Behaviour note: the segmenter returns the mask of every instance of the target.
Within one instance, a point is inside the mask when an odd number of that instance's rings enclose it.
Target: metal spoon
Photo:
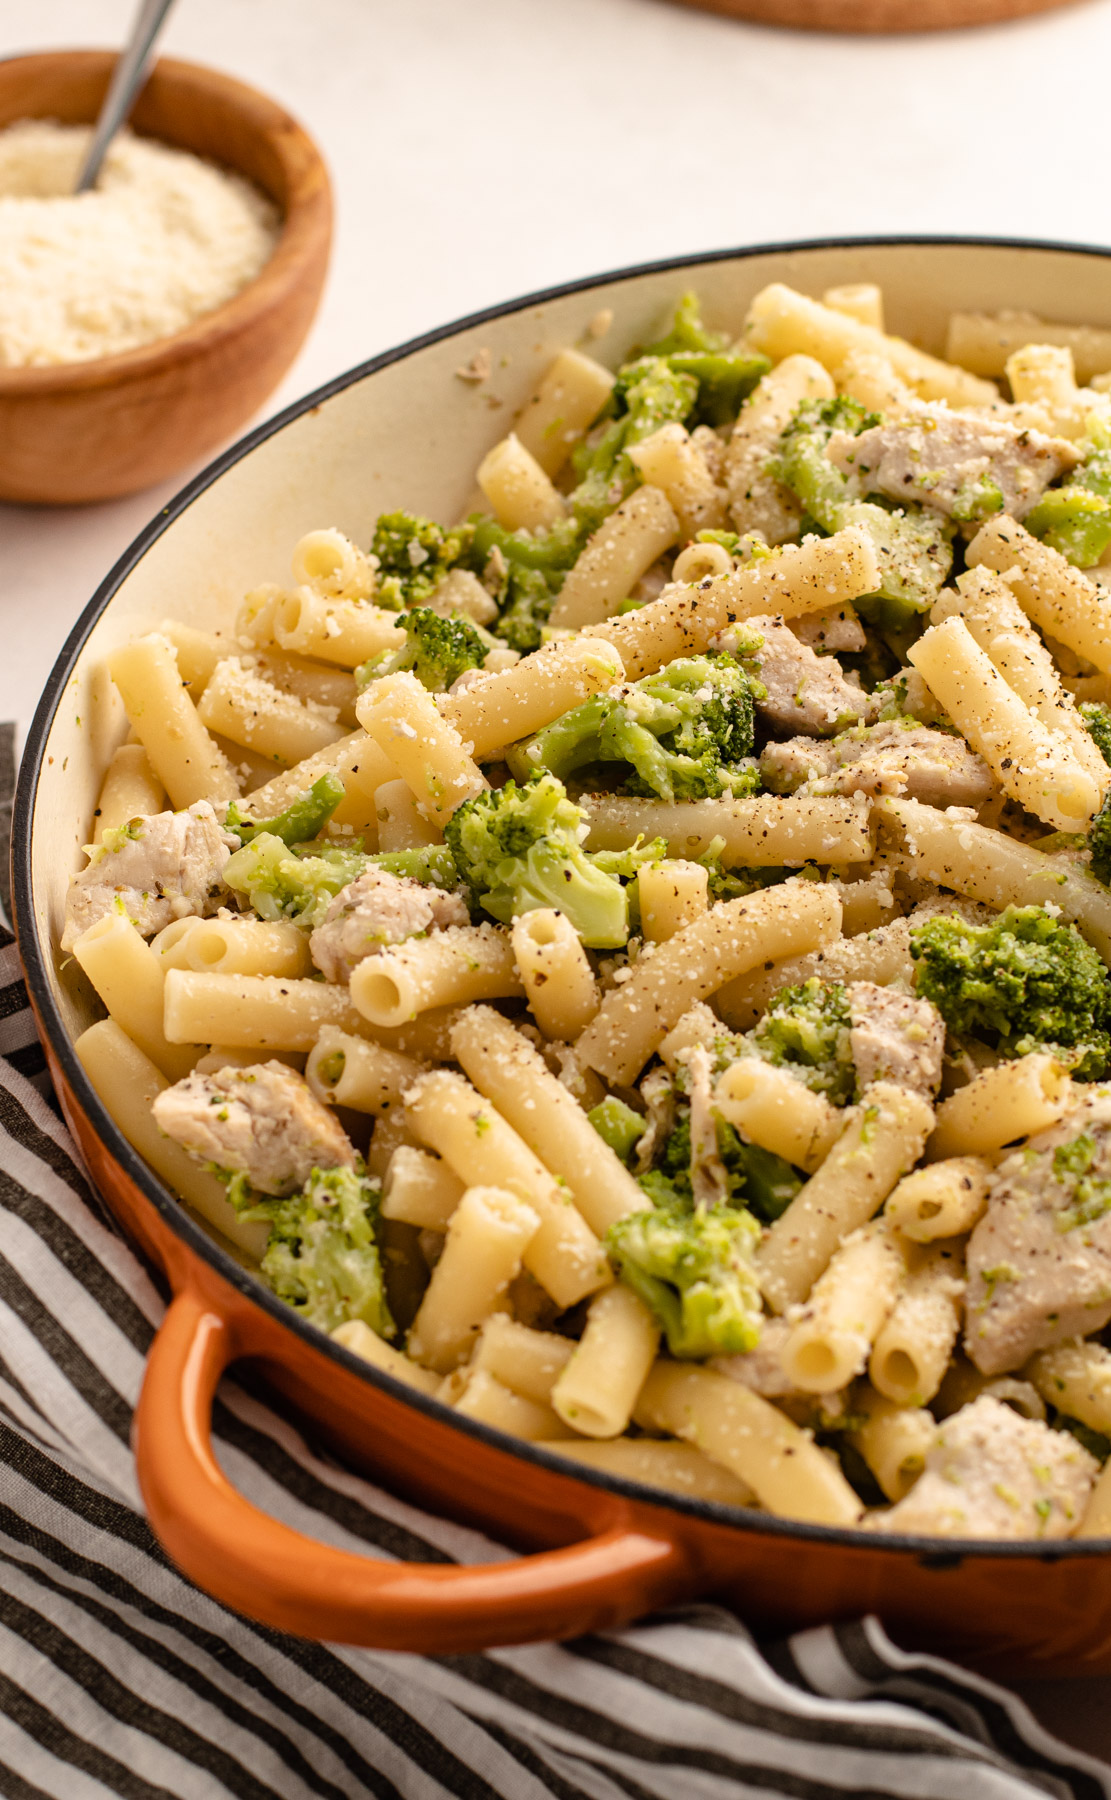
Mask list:
[[[146,77],[157,37],[174,0],[142,0],[131,37],[116,65],[75,190],[79,194],[94,187],[104,158],[112,139],[128,116]]]

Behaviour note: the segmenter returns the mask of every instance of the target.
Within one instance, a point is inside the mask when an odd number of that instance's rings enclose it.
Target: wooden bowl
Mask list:
[[[680,0],[680,3],[750,21],[798,29],[861,34],[909,33],[998,23],[1075,3],[1075,0]]]
[[[882,284],[892,329],[940,350],[948,311],[1016,308],[1111,328],[1111,251],[937,240],[800,245],[722,253],[613,275],[516,302],[393,350],[332,383],[228,452],[154,519],[85,610],[57,664],[33,725],[21,773],[14,827],[14,899],[27,980],[64,1110],[94,1178],[123,1227],[164,1270],[175,1297],[152,1353],[137,1421],[138,1470],[152,1525],[177,1564],[223,1602],[271,1625],[312,1637],[443,1654],[609,1626],[665,1602],[706,1594],[726,1600],[755,1628],[784,1630],[876,1611],[899,1639],[1013,1673],[1111,1673],[1111,1540],[996,1542],[900,1538],[814,1526],[676,1496],[576,1466],[470,1420],[378,1371],[296,1316],[211,1238],[132,1150],[97,1098],[73,1050],[73,1039],[101,1010],[75,964],[57,954],[67,882],[87,839],[103,766],[128,727],[103,665],[117,644],[171,616],[210,629],[230,616],[247,588],[284,577],[298,535],[326,522],[368,543],[377,513],[400,506],[450,519],[467,503],[477,462],[505,430],[557,348],[578,342],[599,311],[613,309],[613,328],[591,351],[614,363],[657,335],[679,293],[698,289],[709,324],[737,329],[755,292],[778,279],[813,293],[856,280]],[[382,1562],[322,1545],[259,1513],[229,1484],[210,1447],[210,1408],[222,1369],[246,1358],[289,1414],[349,1463],[408,1498],[488,1531],[528,1554],[474,1568]],[[480,353],[496,372],[482,386],[456,378]]]
[[[229,167],[252,181],[276,203],[284,222],[273,254],[256,278],[232,298],[178,334],[129,351],[84,362],[0,370],[0,500],[68,505],[115,498],[163,480],[210,453],[240,430],[278,384],[303,342],[321,295],[331,242],[332,206],[328,172],[318,149],[299,125],[274,101],[226,75],[176,59],[158,61],[131,116],[132,129]],[[28,116],[81,124],[95,119],[116,59],[109,51],[76,51],[29,55],[0,62],[0,129]]]

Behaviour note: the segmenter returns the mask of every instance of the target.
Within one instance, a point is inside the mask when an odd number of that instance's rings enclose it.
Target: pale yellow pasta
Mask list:
[[[446,1162],[426,1151],[409,1145],[402,1144],[393,1150],[383,1182],[381,1213],[383,1217],[409,1224],[422,1230],[445,1231],[464,1191],[464,1185]]]
[[[879,1221],[852,1232],[841,1242],[823,1273],[819,1276],[799,1317],[795,1319],[780,1352],[780,1364],[791,1383],[802,1392],[835,1394],[864,1371],[873,1345],[894,1306],[905,1275],[905,1258],[894,1235]]]
[[[861,1417],[862,1423],[848,1435],[848,1441],[861,1455],[887,1498],[895,1503],[905,1497],[923,1471],[927,1454],[937,1439],[937,1422],[926,1408],[902,1406],[879,1394],[865,1382],[854,1387],[851,1405],[853,1413]]]
[[[606,638],[620,650],[629,680],[639,679],[677,658],[705,652],[720,633],[737,621],[772,613],[790,619],[811,612],[825,612],[877,589],[881,578],[874,546],[862,531],[854,527],[839,531],[828,539],[808,538],[798,546],[785,546],[775,555],[692,587],[671,587],[655,600],[631,613],[588,628],[589,634]]]
[[[680,542],[701,530],[720,529],[727,524],[725,491],[718,487],[702,453],[683,425],[673,420],[630,448],[629,455],[644,481],[663,493],[678,520]]]
[[[294,546],[291,563],[294,580],[298,585],[307,585],[323,596],[366,601],[373,592],[375,577],[370,558],[350,538],[335,528],[313,530],[302,536]]]
[[[511,929],[512,949],[531,1012],[544,1036],[568,1042],[576,1038],[597,1013],[601,998],[595,976],[577,933],[564,914],[550,908],[540,908],[517,917]]]
[[[1073,354],[1069,346],[1040,343],[1025,346],[1011,353],[1007,360],[1005,371],[1014,401],[1020,403],[1044,403],[1056,427],[1058,411],[1068,413],[1074,404],[1078,392]]]
[[[157,1128],[151,1109],[155,1099],[169,1084],[164,1074],[113,1018],[89,1026],[75,1041],[74,1049],[100,1100],[132,1148],[148,1163],[173,1192],[189,1204],[205,1221],[257,1263],[265,1249],[269,1229],[264,1225],[240,1221],[221,1181]]]
[[[367,1026],[343,989],[316,980],[287,977],[202,973],[171,968],[165,975],[165,1033],[171,1045],[191,1045],[216,1041],[238,1048],[310,1051],[325,1026],[334,1025],[347,1032],[366,1034]]]
[[[540,1215],[541,1226],[525,1251],[525,1265],[560,1307],[567,1307],[610,1283],[611,1276],[599,1241],[575,1206],[567,1189],[562,1188],[506,1120],[463,1078],[443,1069],[421,1076],[405,1097],[405,1119],[420,1142],[438,1152],[467,1186],[499,1186],[517,1194]]]
[[[680,929],[706,913],[709,903],[709,872],[704,865],[677,859],[671,859],[641,868],[637,880],[642,934],[645,940],[653,943],[666,941]]]
[[[1072,1534],[1075,1539],[1111,1537],[1111,1462],[1109,1462],[1097,1478],[1091,1491],[1085,1512],[1079,1524]]]
[[[198,717],[209,730],[286,768],[302,761],[347,735],[330,709],[299,700],[295,695],[283,692],[237,658],[227,658],[217,666],[198,703]]]
[[[698,583],[705,579],[731,573],[734,566],[734,559],[723,544],[713,542],[697,543],[688,544],[677,554],[672,569],[672,581],[684,584]]]
[[[594,1127],[574,1097],[512,1023],[491,1008],[471,1007],[461,1014],[451,1033],[452,1053],[476,1087],[493,1104],[552,1175],[564,1182],[591,1231],[601,1237],[617,1220],[646,1207],[645,1192]]]
[[[884,311],[882,289],[874,283],[862,282],[843,284],[827,288],[822,297],[823,305],[881,333],[884,331]]]
[[[864,796],[830,797],[760,795],[746,799],[727,798],[677,802],[588,792],[582,798],[589,826],[588,849],[626,849],[640,837],[666,839],[669,856],[682,859],[700,856],[719,837],[722,841],[721,855],[724,867],[761,867],[798,866],[810,861],[841,864],[870,862],[874,853]]]
[[[822,1164],[769,1229],[757,1257],[761,1288],[768,1303],[776,1313],[805,1299],[844,1238],[872,1219],[900,1177],[919,1160],[934,1118],[932,1107],[921,1096],[884,1081],[870,1084],[863,1103],[847,1112],[842,1133]]]
[[[841,937],[806,955],[773,962],[771,968],[762,967],[722,987],[715,1000],[723,1020],[733,1029],[750,1030],[763,1015],[775,995],[785,986],[799,985],[814,975],[829,981],[846,982],[864,978],[885,986],[897,981],[913,983],[915,965],[911,953],[908,921],[900,917],[881,927],[852,938]]]
[[[372,1037],[374,1041],[406,1055],[428,1063],[442,1062],[450,1058],[450,1032],[460,1011],[455,1007],[433,1008],[406,1024],[396,1028],[371,1027],[360,1018],[359,1033]]]
[[[528,1441],[549,1441],[573,1435],[553,1410],[511,1390],[484,1369],[476,1369],[440,1395],[461,1415]]]
[[[106,831],[116,829],[136,817],[154,815],[164,810],[167,798],[162,783],[155,775],[146,751],[141,743],[119,745],[113,755],[102,783],[94,816],[93,843],[100,844]]]
[[[714,1109],[746,1140],[779,1156],[808,1173],[815,1173],[841,1133],[844,1122],[842,1113],[824,1095],[809,1088],[788,1070],[752,1057],[738,1060],[722,1073],[714,1090]]]
[[[946,400],[952,407],[986,405],[999,401],[996,386],[967,372],[964,368],[942,361],[897,338],[824,305],[778,282],[763,288],[750,307],[745,329],[750,342],[775,360],[798,352],[813,355],[830,368],[835,368],[857,349],[884,353],[898,374],[925,400]]]
[[[564,349],[557,354],[516,422],[516,435],[550,477],[559,473],[569,456],[572,448],[598,415],[610,397],[614,383],[614,375],[594,360],[573,349]]]
[[[969,1156],[992,1156],[1005,1146],[1052,1126],[1075,1104],[1076,1096],[1066,1068],[1049,1054],[1036,1053],[984,1070],[940,1104],[927,1153],[932,1160]]]
[[[212,973],[290,976],[306,976],[314,972],[305,934],[289,921],[263,921],[228,917],[204,919],[190,918],[173,922],[150,942],[164,969],[174,967]]]
[[[1029,312],[1004,311],[994,314],[955,311],[949,318],[946,353],[951,360],[982,376],[1002,376],[1013,353],[1031,344],[1065,346],[1072,351],[1077,379],[1086,382],[1094,375],[1111,368],[1111,332],[1090,326],[1049,323]]]
[[[430,1370],[422,1368],[408,1356],[397,1350],[380,1338],[363,1320],[351,1320],[332,1330],[331,1335],[334,1341],[397,1380],[428,1394],[434,1394],[440,1386],[440,1377]]]
[[[75,939],[71,951],[110,1015],[143,1052],[171,1082],[186,1076],[196,1060],[196,1054],[167,1039],[163,1026],[165,969],[129,919],[119,912],[103,915]]]
[[[385,1181],[393,1160],[402,1149],[419,1147],[403,1110],[393,1110],[376,1120],[365,1156],[365,1162],[368,1174],[381,1182]]]
[[[466,1359],[483,1323],[520,1270],[523,1253],[541,1225],[539,1214],[513,1192],[490,1186],[467,1188],[450,1218],[443,1250],[409,1333],[408,1348],[412,1359],[440,1373],[448,1373]]]
[[[651,1312],[631,1289],[618,1283],[592,1299],[583,1333],[552,1390],[551,1405],[567,1426],[590,1438],[614,1438],[627,1430],[638,1395],[655,1360],[660,1340],[660,1326]]]
[[[607,620],[630,594],[642,575],[680,536],[680,524],[665,495],[657,488],[648,485],[636,489],[595,530],[565,579],[549,618],[552,628],[577,629]]]
[[[406,639],[395,613],[368,602],[325,598],[311,588],[303,586],[283,594],[273,614],[273,638],[281,648],[350,670],[382,652],[403,648]]]
[[[903,836],[899,859],[917,879],[929,881],[1000,910],[1007,906],[1052,905],[1065,920],[1074,922],[1106,960],[1111,962],[1111,892],[1087,871],[983,825],[913,800],[884,799],[876,803],[877,815],[899,826]]]
[[[911,1253],[905,1281],[886,1320],[875,1339],[868,1369],[872,1385],[880,1394],[904,1407],[925,1407],[936,1395],[944,1378],[960,1328],[964,1287],[963,1259],[950,1245],[934,1244]]]
[[[227,636],[206,632],[178,621],[166,620],[158,627],[175,647],[179,671],[196,702],[219,663],[231,656],[240,656],[254,673],[289,695],[335,710],[342,723],[349,729],[355,722],[356,681],[351,671],[311,660],[292,652],[254,646],[243,657],[243,644]]]
[[[200,1056],[194,1066],[195,1072],[217,1074],[226,1068],[246,1068],[264,1061],[277,1061],[300,1072],[304,1070],[305,1056],[300,1052],[235,1048],[212,1043],[204,1055]]]
[[[360,830],[366,818],[376,831],[374,795],[382,783],[396,778],[396,769],[360,727],[295,767],[283,772],[261,787],[252,790],[245,808],[252,817],[262,819],[277,815],[325,773],[332,771],[339,775],[344,784],[347,799],[356,803]],[[341,822],[347,815],[342,802],[332,820]]]
[[[545,529],[564,516],[566,505],[543,468],[514,432],[490,449],[479,465],[476,480],[491,510],[500,524],[510,531],[521,529],[536,531]]]
[[[782,360],[761,379],[741,410],[731,434],[725,457],[725,477],[729,492],[732,521],[738,532],[759,532],[769,544],[777,544],[798,534],[802,508],[792,493],[778,483],[766,467],[781,435],[802,401],[831,399],[836,391],[830,373],[811,356],[791,356]],[[677,572],[675,579],[690,579]]]
[[[487,781],[466,749],[458,731],[439,711],[432,696],[414,676],[405,671],[373,682],[356,704],[360,723],[393,767],[391,773],[399,774],[409,785],[420,811],[440,827],[463,802],[487,787]]]
[[[607,1440],[572,1440],[541,1445],[555,1454],[605,1474],[671,1491],[689,1498],[736,1506],[749,1505],[754,1497],[750,1486],[719,1463],[715,1463],[692,1444],[665,1440],[621,1437]]]
[[[277,616],[285,591],[275,584],[267,583],[249,591],[241,603],[235,619],[235,634],[238,639],[259,647],[274,643]]]
[[[762,1507],[772,1515],[826,1524],[849,1525],[860,1519],[861,1504],[837,1465],[779,1409],[744,1386],[711,1369],[660,1360],[643,1386],[636,1410],[637,1421],[691,1443],[750,1487]]]
[[[1047,1402],[1063,1415],[1076,1419],[1091,1429],[1104,1435],[1111,1435],[1111,1352],[1098,1342],[1078,1340],[1037,1353],[1023,1372]]]
[[[992,1170],[989,1162],[972,1155],[963,1155],[936,1162],[903,1177],[885,1203],[885,1216],[892,1226],[914,1242],[925,1244],[966,1233],[974,1227],[986,1208],[988,1188]]]
[[[503,927],[487,924],[476,926],[454,926],[405,941],[364,958],[353,971],[349,984],[352,1004],[372,1026],[400,1027],[426,1010],[492,998],[518,996],[524,991],[516,968],[510,935]]]
[[[402,1094],[422,1071],[422,1064],[414,1059],[365,1038],[348,1033],[335,1026],[324,1026],[309,1054],[304,1072],[310,1088],[321,1102],[379,1116],[400,1106]]]
[[[988,763],[1005,793],[1056,830],[1073,831],[1083,828],[1099,807],[1102,791],[1062,737],[1044,726],[998,671],[959,616],[953,616],[928,629],[908,651],[908,657],[968,742]]]
[[[626,671],[618,650],[603,640],[571,638],[548,645],[507,670],[489,676],[458,694],[441,696],[438,702],[442,716],[452,724],[475,757],[488,758],[492,753],[534,733],[591,697],[621,682]]]
[[[237,797],[239,786],[227,760],[201,722],[181,680],[172,646],[162,634],[152,633],[119,647],[109,658],[108,667],[134,731],[147,752],[150,764],[175,808],[185,808],[202,799],[217,802]]]
[[[420,813],[414,794],[406,781],[398,778],[384,783],[375,792],[375,806],[378,829],[377,835],[379,851],[385,853],[434,844],[442,840],[440,830]]]
[[[1042,543],[1016,521],[1004,515],[987,520],[967,548],[966,557],[969,567],[986,566],[1005,575],[1025,612],[1044,634],[1056,640],[1104,673],[1111,673],[1111,597],[1049,545]]]
[[[553,1388],[576,1348],[574,1340],[528,1327],[504,1313],[495,1313],[486,1321],[471,1360],[471,1368],[485,1370],[510,1389],[539,1404],[550,1405]]]
[[[902,380],[885,354],[868,350],[854,350],[838,366],[836,372],[838,389],[869,409],[883,414],[886,420],[897,419],[919,408],[921,404],[919,395]]]
[[[598,1014],[581,1036],[577,1047],[582,1060],[612,1082],[627,1083],[634,1079],[665,1037],[691,1005],[712,995],[725,983],[765,960],[807,950],[838,935],[840,902],[820,884],[791,880],[771,889],[720,904],[636,961],[629,981],[606,995]]]
[[[857,937],[874,931],[892,922],[899,916],[897,904],[891,886],[891,877],[886,871],[878,870],[858,880],[832,878],[842,904],[842,933],[845,938]]]

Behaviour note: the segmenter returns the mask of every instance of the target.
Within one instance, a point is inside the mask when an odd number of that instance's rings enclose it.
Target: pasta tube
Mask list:
[[[515,1194],[496,1187],[471,1187],[464,1193],[448,1224],[445,1246],[408,1336],[409,1353],[416,1362],[444,1374],[465,1360],[484,1322],[520,1269],[523,1253],[540,1228],[540,1215]]]
[[[119,647],[109,658],[108,666],[134,731],[145,748],[152,768],[177,809],[185,808],[204,798],[216,802],[237,797],[240,788],[226,759],[201,722],[183,684],[171,643],[159,633],[152,633]]]
[[[749,799],[724,798],[674,802],[634,797],[587,794],[581,797],[589,825],[588,847],[591,851],[629,848],[639,837],[667,839],[669,856],[685,860],[702,854],[717,839],[723,840],[721,853],[724,866],[759,867],[799,866],[810,861],[835,864],[869,862],[874,854],[864,797],[759,796]]]
[[[1061,1413],[1104,1435],[1111,1435],[1111,1352],[1101,1344],[1089,1341],[1074,1341],[1038,1353],[1026,1368],[1025,1374],[1045,1400]]]
[[[913,1241],[923,1244],[964,1234],[973,1228],[986,1207],[991,1165],[980,1158],[970,1155],[954,1157],[912,1172],[899,1182],[885,1204],[885,1215],[891,1226]]]
[[[1024,1139],[1056,1123],[1075,1102],[1075,1092],[1066,1068],[1047,1053],[1038,1053],[986,1069],[940,1104],[927,1155],[936,1161],[957,1157],[991,1157],[1008,1144]]]
[[[379,1116],[400,1107],[402,1095],[422,1071],[422,1065],[412,1058],[367,1039],[346,1032],[334,1025],[325,1025],[310,1052],[305,1067],[306,1080],[316,1097],[326,1104],[345,1107]]]
[[[865,1382],[854,1388],[851,1404],[852,1412],[864,1419],[859,1427],[848,1435],[847,1441],[860,1453],[888,1499],[896,1503],[908,1493],[924,1469],[926,1456],[935,1443],[938,1427],[933,1415],[923,1408],[901,1406],[879,1394]]]
[[[167,1038],[163,1022],[166,973],[154,952],[125,915],[111,912],[98,919],[75,939],[71,951],[112,1018],[171,1083],[184,1077],[194,1065],[198,1052]]]
[[[93,842],[100,844],[106,831],[128,823],[132,818],[157,814],[166,806],[166,795],[161,782],[155,775],[146,751],[141,743],[122,745],[115,751],[103,781],[94,816]]]
[[[334,1329],[331,1334],[334,1341],[394,1378],[427,1394],[435,1393],[440,1384],[440,1377],[430,1370],[425,1369],[384,1341],[363,1320],[351,1320]]]
[[[415,937],[363,959],[351,973],[350,994],[353,1005],[374,1026],[399,1027],[429,1009],[523,993],[508,931],[486,923],[480,926],[451,926],[423,937]]]
[[[462,803],[488,785],[455,728],[442,716],[430,694],[412,674],[400,673],[376,680],[357,702],[357,715],[370,737],[410,786],[421,812],[440,827]]]
[[[642,575],[680,536],[679,520],[665,496],[659,489],[648,485],[636,489],[595,530],[564,582],[549,618],[553,628],[577,629],[606,620],[630,594]]]
[[[913,1257],[906,1280],[876,1338],[868,1368],[873,1387],[884,1396],[902,1406],[923,1408],[936,1395],[944,1378],[959,1331],[964,1286],[962,1262],[949,1247],[937,1243]]]
[[[517,918],[510,929],[513,953],[533,1017],[546,1037],[570,1042],[577,1038],[597,1013],[601,1001],[597,983],[581,940],[565,915],[549,908],[538,908]]]
[[[1003,514],[987,521],[967,548],[966,557],[969,567],[985,566],[1005,575],[1023,609],[1039,629],[1105,673],[1111,673],[1111,601],[1095,583],[1068,562],[1059,552],[1038,540],[1018,522]]]
[[[641,1484],[658,1487],[687,1497],[735,1506],[749,1505],[755,1496],[747,1483],[689,1443],[643,1438],[620,1437],[606,1440],[572,1439],[540,1446],[588,1468]]]
[[[834,1253],[828,1265],[814,1285],[804,1311],[793,1324],[780,1352],[780,1364],[793,1385],[805,1392],[836,1394],[864,1370],[877,1336],[893,1308],[905,1271],[904,1257],[894,1237],[879,1223],[852,1233]]]
[[[619,1283],[599,1294],[591,1301],[583,1334],[552,1389],[551,1404],[559,1416],[574,1430],[592,1438],[614,1438],[628,1427],[637,1398],[656,1357],[660,1336],[660,1326],[643,1302],[628,1288]]]
[[[531,1328],[503,1313],[495,1313],[486,1322],[472,1358],[471,1368],[486,1370],[507,1387],[539,1404],[550,1404],[553,1389],[576,1348],[573,1340]]]
[[[843,1130],[844,1116],[824,1095],[810,1089],[787,1070],[753,1057],[737,1060],[720,1076],[714,1091],[714,1106],[719,1115],[736,1129],[745,1141],[757,1144],[811,1174],[818,1169]]]

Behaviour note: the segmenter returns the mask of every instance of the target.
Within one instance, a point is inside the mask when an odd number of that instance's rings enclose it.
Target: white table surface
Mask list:
[[[952,34],[855,39],[773,32],[651,0],[195,0],[180,0],[165,37],[165,50],[219,66],[269,91],[303,121],[328,156],[337,192],[337,237],[328,290],[309,339],[268,412],[381,349],[454,317],[544,285],[655,257],[792,237],[912,231],[1028,236],[1089,242],[1109,239],[1107,119],[1111,0],[1094,0],[1012,25]],[[0,507],[0,716],[27,726],[58,647],[102,576],[183,478],[126,501],[76,510]],[[130,23],[132,0],[0,0],[0,57],[32,49],[118,44]],[[1111,1761],[1111,1679],[1032,1684],[1023,1690],[1050,1728]]]

